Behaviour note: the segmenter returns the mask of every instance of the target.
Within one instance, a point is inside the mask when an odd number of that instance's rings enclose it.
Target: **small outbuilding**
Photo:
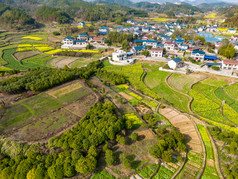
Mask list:
[[[173,58],[175,59],[170,59],[172,60],[168,61],[168,64],[169,68],[174,69],[179,68],[183,66],[183,62],[182,59],[178,58]]]

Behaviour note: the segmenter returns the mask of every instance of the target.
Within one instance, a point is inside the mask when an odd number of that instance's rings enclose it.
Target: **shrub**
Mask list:
[[[214,66],[211,67],[211,68],[216,71],[219,71],[220,69],[220,67]]]
[[[52,33],[54,34],[52,35],[59,36],[60,34],[60,32],[56,31]]]

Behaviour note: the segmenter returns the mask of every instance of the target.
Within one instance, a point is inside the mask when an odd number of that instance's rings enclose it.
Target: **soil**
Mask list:
[[[128,95],[129,94],[127,94],[123,92],[119,92],[120,95],[127,100],[133,99],[133,97]]]

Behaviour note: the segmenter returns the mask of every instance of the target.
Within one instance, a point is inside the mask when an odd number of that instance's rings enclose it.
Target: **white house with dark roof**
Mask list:
[[[86,25],[86,23],[84,22],[79,22],[78,26],[81,27],[85,27]]]
[[[82,33],[77,36],[77,40],[89,40],[89,35],[86,33]]]
[[[174,70],[174,69],[179,68],[183,66],[183,61],[179,58],[173,58],[175,59],[171,59],[169,62],[168,60],[168,65],[170,68]]]
[[[236,30],[234,29],[228,29],[228,30],[224,32],[226,33],[236,33]]]
[[[206,52],[200,51],[192,51],[190,57],[194,59],[195,60],[197,60],[204,61],[205,53]]]
[[[64,45],[73,45],[74,43],[74,38],[69,36],[67,37],[65,37],[62,42]]]
[[[143,42],[143,45],[150,46],[152,46],[152,48],[156,48],[158,43],[158,41],[154,40],[147,40]]]

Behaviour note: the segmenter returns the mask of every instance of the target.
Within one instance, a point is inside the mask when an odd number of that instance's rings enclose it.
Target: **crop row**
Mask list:
[[[141,177],[146,178],[150,178],[156,170],[158,166],[158,164],[150,164],[148,165],[139,171],[137,172]]]

